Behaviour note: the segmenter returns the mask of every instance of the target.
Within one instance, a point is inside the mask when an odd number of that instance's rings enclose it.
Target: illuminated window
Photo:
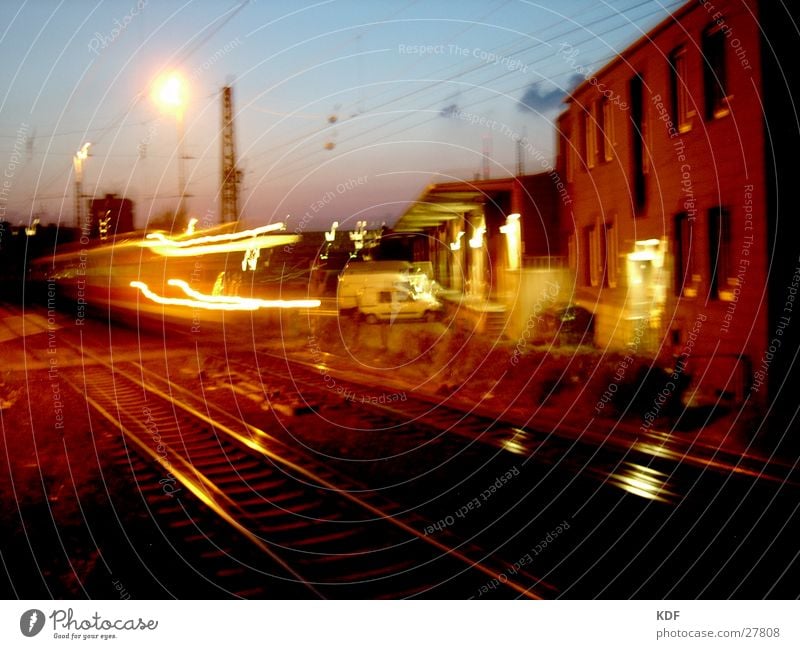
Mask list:
[[[691,130],[691,118],[696,114],[691,104],[687,83],[688,75],[686,53],[685,47],[681,46],[672,52],[669,57],[672,118],[676,129],[682,133]]]
[[[710,282],[709,299],[719,299],[720,293],[728,284],[728,279],[731,275],[731,228],[729,211],[723,207],[714,207],[708,211],[709,243]]]
[[[705,119],[711,119],[722,116],[728,113],[727,70],[725,56],[725,34],[716,22],[704,31],[702,38],[702,47],[704,78]]]
[[[693,296],[694,289],[690,286],[694,273],[693,229],[692,224],[686,213],[679,213],[674,218],[674,242],[675,246],[674,263],[674,294],[679,297],[684,296]]]

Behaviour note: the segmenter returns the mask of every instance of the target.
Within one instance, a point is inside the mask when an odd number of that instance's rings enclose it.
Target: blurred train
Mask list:
[[[311,299],[281,299],[279,295],[257,295],[252,281],[264,251],[279,246],[289,246],[298,240],[298,235],[282,233],[283,223],[237,232],[234,224],[225,224],[211,229],[174,236],[161,232],[134,232],[122,234],[104,241],[94,241],[84,238],[79,242],[57,247],[52,254],[34,260],[30,266],[29,286],[50,305],[51,300],[57,300],[60,308],[70,303],[77,322],[91,316],[137,324],[145,321],[190,323],[194,331],[201,323],[221,321],[226,314],[281,308],[315,308],[320,301]]]

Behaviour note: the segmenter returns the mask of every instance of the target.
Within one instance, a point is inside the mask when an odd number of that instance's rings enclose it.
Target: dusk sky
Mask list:
[[[73,154],[87,141],[92,143],[84,171],[84,194],[121,194],[135,201],[136,226],[176,206],[178,198],[177,121],[151,99],[152,84],[162,71],[177,69],[186,81],[185,144],[188,207],[190,215],[215,224],[219,219],[221,88],[228,81],[233,86],[237,155],[243,172],[242,219],[257,225],[291,218],[288,226],[320,231],[336,219],[349,229],[359,220],[392,224],[428,183],[471,177],[481,169],[482,148],[490,147],[492,177],[513,175],[517,167],[514,134],[527,136],[525,169],[532,174],[554,159],[555,133],[553,123],[565,92],[576,84],[576,63],[594,70],[681,4],[654,0],[547,0],[538,3],[519,0],[444,2],[327,0],[313,3],[266,0],[248,2],[125,0],[103,2],[39,0],[24,2],[0,1],[0,164],[5,172],[5,220],[27,224],[34,218],[73,226]],[[579,51],[572,62],[564,54],[562,42]]]

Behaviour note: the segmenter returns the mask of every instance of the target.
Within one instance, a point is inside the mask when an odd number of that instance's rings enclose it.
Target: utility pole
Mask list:
[[[221,181],[221,223],[237,222],[239,218],[239,203],[238,198],[241,173],[236,166],[236,159],[232,99],[232,89],[230,85],[226,85],[222,91],[222,158]]]
[[[490,175],[491,144],[492,144],[490,135],[483,135],[483,151],[482,155],[483,169],[483,180],[488,180]]]
[[[75,226],[88,236],[89,225],[84,217],[83,208],[83,202],[84,198],[83,189],[83,170],[85,162],[88,156],[88,151],[91,143],[86,141],[73,157],[73,161],[75,182],[75,197],[74,212]]]

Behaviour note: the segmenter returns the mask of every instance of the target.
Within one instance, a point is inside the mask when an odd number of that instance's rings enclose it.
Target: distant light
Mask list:
[[[76,157],[80,160],[85,160],[88,156],[88,149],[92,146],[92,142],[85,142],[82,146],[76,153]]]
[[[339,221],[334,221],[331,228],[330,232],[325,232],[325,241],[331,243],[335,241],[335,234],[337,229],[339,225]]]
[[[194,234],[195,230],[195,227],[198,222],[198,218],[192,217],[189,221],[186,229],[185,234],[189,235]]]
[[[184,108],[186,101],[186,93],[184,80],[178,72],[172,71],[160,76],[153,85],[153,99],[165,109],[180,116]]]

